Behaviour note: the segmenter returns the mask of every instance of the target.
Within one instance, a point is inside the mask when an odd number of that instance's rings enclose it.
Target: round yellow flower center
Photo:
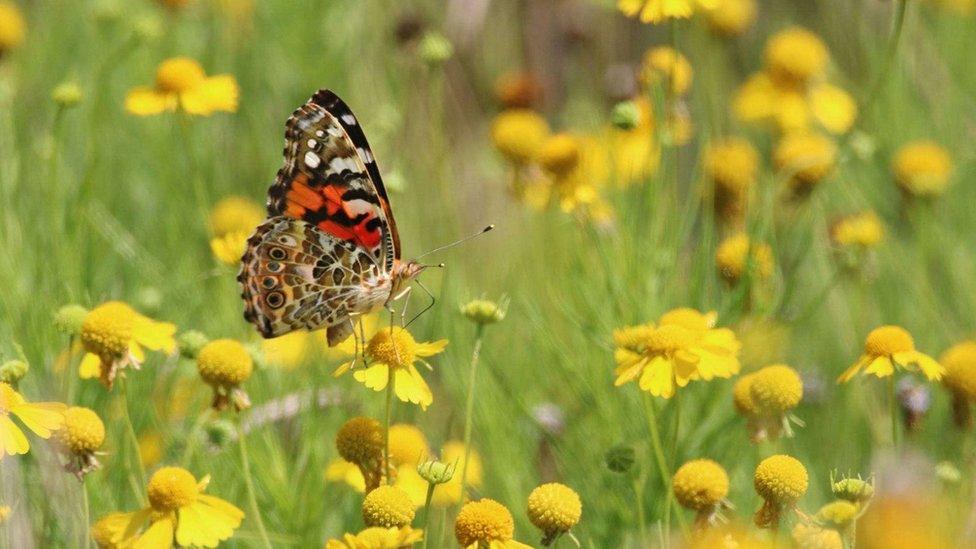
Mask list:
[[[774,455],[762,461],[757,467],[754,474],[754,485],[757,492],[762,498],[776,505],[792,505],[805,494],[808,487],[808,474],[801,462],[791,456],[783,455]]]
[[[687,58],[675,50],[669,47],[662,46],[649,49],[644,57],[639,77],[642,84],[646,87],[660,84],[669,86],[675,94],[682,95],[688,92],[691,87],[693,78],[693,69]]]
[[[779,169],[793,175],[793,185],[808,189],[822,180],[833,171],[837,154],[837,148],[833,141],[823,135],[801,131],[795,131],[784,136],[777,145],[774,154],[774,161]]]
[[[936,196],[943,193],[948,185],[953,166],[952,160],[948,152],[940,145],[931,141],[923,140],[910,143],[902,147],[896,154],[893,160],[892,165],[896,180],[903,190],[909,193],[920,196]]]
[[[750,374],[740,377],[733,386],[733,402],[735,409],[742,415],[747,416],[757,415],[758,411],[756,404],[752,398],[751,387],[754,378],[754,374]]]
[[[835,528],[841,529],[845,528],[855,520],[859,511],[858,507],[854,504],[845,500],[837,500],[821,507],[816,516],[817,521]]]
[[[371,339],[366,349],[366,353],[373,361],[383,363],[395,368],[402,368],[414,363],[416,359],[417,344],[412,335],[405,329],[393,326],[392,330],[385,328],[378,331]]]
[[[430,457],[429,445],[425,436],[416,426],[407,424],[397,424],[391,426],[389,431],[390,457],[394,464],[399,465],[416,466],[424,456]]]
[[[362,505],[362,514],[364,522],[367,526],[392,527],[401,527],[411,523],[415,515],[415,508],[408,494],[402,489],[394,486],[382,485],[367,494]]]
[[[613,335],[614,344],[618,347],[635,352],[640,352],[644,347],[646,341],[656,329],[653,325],[640,325],[636,326],[629,326],[614,330]]]
[[[158,67],[156,77],[157,87],[162,91],[174,93],[184,93],[200,85],[206,77],[204,70],[197,61],[186,57],[178,57],[164,60]]]
[[[803,385],[801,379],[795,370],[785,365],[779,364],[760,369],[752,377],[750,385],[750,396],[758,411],[761,415],[779,416],[797,406],[802,398],[803,392]]]
[[[758,176],[759,164],[759,156],[757,151],[747,140],[740,138],[731,138],[712,145],[707,154],[706,161],[706,168],[710,177],[721,190],[737,195],[742,195],[754,184]]]
[[[81,333],[81,340],[86,350],[101,357],[121,357],[128,352],[133,333],[133,328],[138,315],[131,307],[124,303],[116,301],[112,301],[101,305],[90,311],[86,316],[82,324]]]
[[[913,338],[907,331],[900,327],[896,326],[882,326],[871,331],[867,337],[865,344],[865,353],[873,357],[890,356],[896,353],[914,351],[915,349]]]
[[[7,2],[0,2],[0,53],[18,46],[23,42],[26,34],[25,23],[20,11],[15,5]]]
[[[464,505],[456,518],[455,527],[455,537],[462,547],[466,547],[472,544],[480,542],[489,543],[493,541],[498,541],[502,542],[511,540],[514,534],[514,521],[510,512],[506,507],[494,500],[486,498],[477,501],[473,501]]]
[[[773,257],[771,248],[765,243],[751,244],[747,235],[741,233],[729,237],[722,242],[716,251],[716,262],[722,277],[730,283],[734,283],[740,279],[745,272],[750,253],[755,266],[755,277],[762,281],[772,275],[773,267]]]
[[[797,549],[844,549],[844,543],[840,534],[834,530],[822,528],[816,525],[803,523],[796,524],[791,533],[791,536]]]
[[[872,211],[843,218],[831,227],[831,236],[836,243],[845,246],[855,245],[867,248],[875,246],[884,238],[884,228],[879,218]]]
[[[829,52],[821,40],[814,33],[798,27],[793,27],[780,32],[772,37],[768,42],[764,53],[766,65],[773,77],[783,84],[789,85],[796,84],[803,84],[814,78],[823,74],[829,60]]]
[[[944,353],[939,362],[945,367],[946,371],[942,382],[957,395],[971,401],[976,399],[976,341],[965,341],[953,346]]]
[[[701,459],[688,462],[681,466],[675,473],[673,479],[673,490],[677,501],[684,507],[697,511],[709,511],[715,508],[728,494],[729,486],[729,479],[724,469],[716,462],[706,459]]]
[[[197,482],[189,471],[179,467],[163,467],[153,474],[147,488],[148,496],[151,506],[158,511],[172,511],[192,504],[196,499],[199,493]]]
[[[665,313],[661,316],[659,321],[661,325],[677,325],[693,331],[705,331],[712,327],[714,315],[706,315],[694,309],[688,308],[676,308]]]
[[[545,119],[533,111],[526,109],[510,109],[498,115],[492,124],[491,131],[491,138],[496,148],[511,161],[516,164],[523,164],[535,158],[538,151],[549,135],[549,127]]]
[[[105,428],[103,422],[94,411],[83,407],[72,407],[65,410],[63,427],[55,433],[56,439],[66,448],[75,454],[84,454],[93,452],[99,449],[105,440]]]
[[[565,532],[569,530],[578,523],[581,517],[582,509],[581,501],[577,493],[567,486],[557,483],[547,483],[536,488],[529,494],[527,514],[532,524],[544,532],[548,533]]]
[[[208,384],[218,386],[235,386],[247,380],[251,375],[253,368],[253,360],[245,348],[240,342],[230,339],[219,339],[207,343],[199,352],[197,356],[197,365],[200,376]]]
[[[558,134],[551,137],[544,142],[539,150],[538,157],[539,164],[545,169],[557,176],[562,176],[568,174],[579,164],[580,154],[580,146],[577,138],[568,134]]]
[[[345,422],[340,428],[336,436],[336,445],[338,452],[343,459],[356,464],[367,464],[379,460],[383,454],[384,445],[382,427],[378,421],[368,417],[355,417]]]
[[[683,326],[675,324],[665,324],[658,327],[648,334],[648,338],[645,341],[646,351],[651,354],[670,354],[682,349],[689,347],[695,342],[696,338],[694,332]]]
[[[755,20],[758,7],[756,0],[722,0],[716,7],[705,12],[709,26],[715,31],[726,36],[735,36],[743,33]]]
[[[210,225],[214,235],[218,237],[225,236],[231,233],[244,232],[250,234],[254,229],[265,218],[265,211],[259,204],[247,198],[236,196],[230,196],[220,200],[214,207],[210,214]]]

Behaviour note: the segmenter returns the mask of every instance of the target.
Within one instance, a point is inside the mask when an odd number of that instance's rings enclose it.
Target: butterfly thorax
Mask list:
[[[399,259],[395,259],[390,276],[392,284],[389,300],[397,299],[412,279],[416,278],[427,266],[414,261],[410,261],[404,262]]]

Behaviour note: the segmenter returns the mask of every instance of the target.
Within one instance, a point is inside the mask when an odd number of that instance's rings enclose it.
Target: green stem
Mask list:
[[[635,495],[636,505],[637,509],[639,533],[639,546],[643,546],[647,539],[643,492],[643,486],[645,479],[643,474],[634,478],[633,487]]]
[[[119,376],[119,396],[122,400],[121,407],[123,414],[123,418],[127,433],[133,453],[133,457],[137,467],[134,469],[139,473],[138,482],[133,482],[139,489],[134,488],[138,500],[143,504],[147,503],[146,497],[144,491],[146,484],[146,472],[141,458],[138,438],[132,421],[129,409],[127,391],[128,382],[125,377]],[[130,477],[132,473],[130,470]]]
[[[383,472],[387,480],[387,484],[393,485],[393,475],[390,474],[390,437],[389,435],[391,422],[393,403],[395,392],[395,380],[394,369],[391,365],[388,369],[388,379],[386,391],[386,403],[384,423],[384,449]]]
[[[665,504],[665,514],[664,519],[666,531],[670,533],[671,521],[671,510],[673,503],[673,491],[670,486],[672,475],[664,452],[655,405],[649,393],[641,391],[644,407],[657,467],[661,478],[662,486],[666,495]],[[690,533],[682,515],[678,512],[677,517],[683,534],[687,537]]]
[[[891,424],[892,446],[897,449],[899,444],[899,420],[896,384],[895,383],[895,375],[888,376],[889,402],[889,412],[891,420]]]
[[[180,460],[181,465],[185,468],[189,465],[190,460],[199,444],[199,433],[204,423],[209,420],[211,414],[212,408],[208,408],[198,416],[187,436],[187,442]]]
[[[272,545],[266,530],[257,502],[255,490],[252,478],[250,463],[246,439],[246,434],[243,429],[241,423],[239,415],[237,424],[238,440],[246,490],[251,512],[256,523],[262,543],[266,549],[271,549]]]
[[[463,441],[464,447],[464,458],[461,470],[461,483],[462,487],[461,496],[462,501],[463,501],[467,486],[467,478],[466,473],[470,456],[473,425],[473,413],[475,390],[476,373],[481,350],[484,325],[478,323],[476,332],[469,373],[469,380],[466,401],[466,405],[464,435]]]
[[[681,403],[681,391],[677,390],[673,398],[674,418],[673,430],[671,439],[670,460],[671,464],[677,465],[678,449],[681,420],[681,412],[682,408]]]
[[[422,524],[423,534],[423,541],[422,548],[427,549],[430,535],[429,528],[432,498],[436,484],[432,483],[428,483],[424,508],[424,516]]]
[[[84,540],[81,546],[87,548],[91,546],[92,542],[92,538],[90,530],[91,526],[91,518],[89,497],[86,484],[83,481],[81,485],[83,497],[83,514],[84,526],[82,531],[84,536]]]
[[[869,109],[877,97],[886,82],[892,66],[900,41],[903,29],[908,4],[907,0],[897,0],[891,31],[881,66],[862,105],[862,112],[867,113]]]

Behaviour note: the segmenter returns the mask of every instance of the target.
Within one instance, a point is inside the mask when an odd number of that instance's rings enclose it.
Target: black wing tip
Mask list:
[[[322,88],[314,93],[308,101],[325,108],[331,108],[335,105],[340,105],[345,106],[345,103],[332,91],[330,89]]]

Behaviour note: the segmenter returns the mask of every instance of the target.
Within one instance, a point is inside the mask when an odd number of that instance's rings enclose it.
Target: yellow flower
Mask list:
[[[66,469],[82,479],[86,474],[99,468],[100,464],[95,456],[96,452],[100,449],[105,439],[105,428],[103,422],[95,412],[90,409],[82,407],[70,407],[64,411],[64,425],[55,432],[53,437],[62,453],[68,458]]]
[[[370,527],[377,526],[386,528],[407,526],[413,521],[415,514],[415,507],[408,494],[397,486],[381,485],[368,493],[364,499],[362,506],[362,516],[365,524]]]
[[[617,0],[618,9],[628,17],[639,17],[641,22],[655,24],[668,19],[685,19],[690,17],[696,9],[710,9],[718,5],[718,0]]]
[[[758,409],[752,398],[751,385],[754,378],[754,372],[740,377],[733,386],[733,390],[732,394],[734,407],[738,413],[748,418],[758,414]]]
[[[854,125],[858,112],[857,103],[847,92],[840,88],[826,83],[822,83],[813,87],[809,92],[808,96],[812,115],[824,129],[833,134],[844,134]]]
[[[325,549],[399,549],[412,547],[423,539],[424,531],[407,526],[399,528],[369,527],[356,534],[345,534],[342,539],[333,539],[326,542]]]
[[[455,505],[462,501],[462,492],[461,471],[465,472],[467,486],[477,489],[483,485],[483,464],[479,453],[473,447],[469,453],[467,467],[465,467],[465,447],[462,441],[453,440],[445,443],[442,448],[439,461],[448,464],[455,464],[455,474],[448,482],[438,485],[435,489],[432,502],[433,506],[444,507]]]
[[[779,454],[769,457],[762,461],[757,467],[754,474],[754,486],[757,492],[764,500],[764,504],[756,514],[755,519],[756,525],[763,528],[774,527],[778,524],[783,508],[792,508],[799,499],[805,494],[808,487],[808,474],[803,464],[791,456]]]
[[[217,111],[236,112],[239,92],[238,85],[233,76],[227,75],[207,76],[198,62],[186,57],[175,57],[163,61],[157,68],[155,87],[142,86],[130,89],[125,101],[125,109],[132,114],[146,116],[179,109],[194,115],[209,115]]]
[[[364,486],[370,489],[376,488],[385,475],[383,468],[384,439],[382,429],[379,422],[371,418],[363,417],[354,417],[343,424],[337,433],[335,442],[338,453],[345,460],[356,465],[359,469],[364,480]],[[339,471],[335,470],[332,474],[331,481],[340,478],[350,478],[341,476]],[[358,483],[350,482],[354,487]]]
[[[879,217],[872,211],[867,211],[842,218],[833,224],[830,231],[831,239],[839,245],[847,247],[854,246],[866,249],[876,247],[884,239],[884,227]]]
[[[81,340],[87,353],[83,358],[79,368],[81,377],[87,379],[97,377],[110,390],[119,371],[129,366],[138,369],[146,358],[142,347],[171,354],[176,351],[176,343],[174,337],[176,326],[169,323],[155,321],[138,313],[127,304],[117,301],[111,301],[96,307],[87,314],[83,323],[81,333]]]
[[[381,329],[371,338],[366,347],[365,353],[370,362],[366,368],[355,371],[353,377],[367,387],[376,391],[383,391],[392,379],[396,396],[400,401],[418,404],[424,411],[433,401],[433,394],[413,364],[417,361],[427,365],[423,358],[441,353],[448,343],[445,338],[434,342],[418,343],[406,329],[396,326],[389,329]],[[335,373],[337,377],[349,370],[354,364],[350,361],[340,366]]]
[[[390,426],[389,433],[390,457],[394,466],[408,466],[415,468],[425,456],[430,456],[430,451],[428,442],[422,431],[414,425],[406,424],[395,424]]]
[[[461,547],[477,549],[481,547],[513,549],[518,549],[531,547],[513,540],[514,532],[514,520],[509,510],[503,505],[492,499],[485,498],[480,500],[467,503],[462,507],[455,520],[455,536]]]
[[[743,34],[755,22],[757,11],[757,0],[720,0],[713,9],[707,10],[705,14],[709,27],[714,31],[725,36],[737,36]]]
[[[213,388],[214,396],[211,407],[219,411],[232,404],[237,411],[250,407],[250,400],[246,392],[239,386],[251,376],[253,368],[253,361],[250,355],[241,343],[232,339],[218,339],[207,343],[200,351],[197,356],[198,371],[202,380]]]
[[[818,511],[815,517],[816,521],[823,525],[836,530],[844,530],[851,526],[857,518],[859,513],[859,509],[857,505],[845,500],[836,500],[821,507]]]
[[[769,245],[761,242],[757,243],[751,243],[749,237],[744,233],[739,233],[725,239],[721,242],[716,251],[716,261],[721,277],[731,284],[735,284],[748,272],[757,280],[762,281],[767,279],[772,275],[774,266],[772,250]]]
[[[658,325],[649,324],[621,329],[614,333],[616,368],[614,372],[616,387],[637,380],[640,389],[668,399],[673,395],[676,387],[685,387],[689,381],[697,379],[710,380],[715,377],[730,377],[739,371],[740,365],[737,356],[741,347],[732,330],[711,328],[709,317],[693,310],[680,309],[663,315]]]
[[[796,524],[791,532],[791,537],[795,545],[796,549],[843,549],[844,545],[843,541],[839,533],[833,530],[825,529],[815,525],[802,523]]]
[[[0,2],[0,56],[23,43],[26,33],[26,25],[20,10],[16,5],[8,2]]]
[[[665,46],[648,49],[644,56],[639,75],[642,85],[646,88],[654,86],[660,86],[667,90],[666,86],[670,87],[670,91],[677,95],[684,95],[690,90],[693,78],[693,68],[686,57],[672,48]]]
[[[217,202],[210,213],[209,223],[212,233],[217,236],[222,236],[230,233],[243,232],[251,233],[265,218],[265,211],[263,207],[251,199],[240,196],[228,196]]]
[[[504,108],[527,109],[538,103],[543,94],[542,87],[535,75],[531,72],[511,71],[503,74],[495,80],[494,89],[495,97]]]
[[[311,352],[310,334],[305,331],[295,331],[272,339],[262,339],[260,343],[263,359],[269,364],[287,370],[291,370],[302,364]]]
[[[811,131],[814,122],[827,131],[834,134],[846,133],[852,127],[857,115],[857,105],[851,96],[841,88],[825,83],[818,83],[807,86],[796,86],[785,84],[764,71],[751,75],[739,88],[734,96],[732,109],[737,118],[745,122],[772,122],[782,132]]]
[[[945,368],[945,372],[942,382],[950,391],[970,401],[976,401],[976,341],[969,340],[961,342],[951,347],[942,354],[939,361]]]
[[[913,338],[906,330],[898,326],[886,325],[872,330],[866,338],[864,352],[858,360],[837,379],[839,383],[847,382],[859,373],[880,377],[888,377],[894,374],[896,367],[908,370],[920,370],[930,380],[940,380],[945,369],[931,357],[916,350]]]
[[[38,436],[45,439],[50,438],[55,431],[62,427],[64,420],[65,404],[50,402],[30,403],[8,384],[0,382],[0,461],[7,455],[26,454],[29,450],[30,445],[22,429],[12,421],[11,416],[16,416],[24,426]]]
[[[523,165],[535,158],[550,132],[548,124],[542,116],[530,109],[509,109],[496,116],[491,127],[491,139],[497,149],[512,163],[518,165]]]
[[[614,181],[619,188],[642,182],[656,172],[660,162],[660,146],[655,133],[655,122],[653,108],[649,98],[643,96],[632,101],[638,111],[638,124],[632,129],[627,130],[614,127],[607,128],[607,136],[598,141],[606,144]]]
[[[718,514],[725,501],[729,488],[729,478],[724,468],[713,460],[705,459],[698,459],[684,463],[675,473],[672,480],[672,488],[676,499],[679,504],[689,509],[697,512],[696,524],[701,528],[715,522]]]
[[[540,166],[555,176],[563,176],[569,173],[578,166],[581,154],[579,139],[574,135],[566,133],[558,133],[547,138],[541,145],[537,153],[537,158]]]
[[[147,467],[153,467],[161,461],[164,455],[165,450],[163,436],[157,431],[151,431],[140,436],[138,440],[139,456],[143,463]]]
[[[782,416],[797,406],[802,398],[803,392],[803,385],[800,377],[794,369],[784,364],[777,364],[760,369],[753,374],[749,387],[751,398],[757,414],[772,416]]]
[[[899,149],[892,160],[892,167],[896,181],[903,191],[910,195],[921,197],[934,197],[943,194],[949,183],[953,168],[953,162],[947,150],[933,141],[920,140],[908,143]]]
[[[528,497],[527,512],[530,521],[545,534],[542,544],[548,546],[558,537],[567,532],[579,522],[582,512],[582,505],[578,494],[571,488],[559,483],[547,483],[535,488]]]
[[[798,194],[805,194],[811,191],[813,187],[832,172],[835,164],[837,153],[836,145],[828,138],[820,134],[804,132],[792,132],[781,138],[774,152],[774,160],[778,169],[790,176],[794,191]]]
[[[366,482],[362,471],[358,465],[341,458],[336,458],[329,463],[326,468],[324,473],[324,477],[327,482],[340,482],[344,483],[356,491],[361,493],[366,491]]]
[[[484,299],[476,299],[467,303],[460,308],[461,314],[478,325],[482,326],[499,322],[504,319],[507,313],[508,300],[503,298],[500,303]]]
[[[216,547],[220,542],[229,539],[240,525],[245,515],[240,509],[222,499],[202,493],[209,483],[209,477],[205,477],[198,482],[189,471],[178,467],[163,467],[153,474],[147,486],[149,507],[130,513],[115,512],[103,517],[93,527],[93,531],[110,544],[123,547],[169,548],[177,546],[188,546]]]
[[[823,75],[830,58],[827,48],[817,36],[808,30],[794,26],[779,32],[770,38],[767,42],[764,54],[764,58],[766,66],[773,78],[782,83],[789,85],[802,85]]]
[[[758,153],[748,140],[736,137],[731,137],[711,143],[705,154],[705,170],[708,177],[715,185],[715,206],[718,213],[730,222],[741,222],[744,216],[750,189],[755,186],[758,179],[760,158]]]

